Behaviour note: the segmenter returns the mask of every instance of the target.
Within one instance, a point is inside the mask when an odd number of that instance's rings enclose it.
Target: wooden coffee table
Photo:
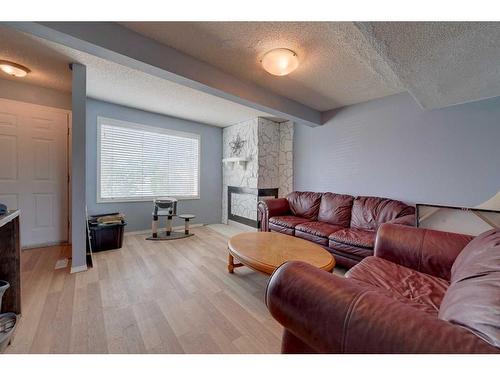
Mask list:
[[[330,272],[335,267],[335,259],[328,251],[317,245],[305,240],[288,235],[270,232],[250,232],[248,233],[243,233],[233,236],[228,242],[228,248],[229,252],[228,261],[228,272],[233,273],[236,267],[246,266],[254,270],[270,275],[274,270],[287,261],[296,260],[305,262]],[[234,263],[235,257],[241,263]]]

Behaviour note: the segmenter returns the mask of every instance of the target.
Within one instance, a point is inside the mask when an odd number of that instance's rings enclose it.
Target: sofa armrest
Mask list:
[[[283,349],[297,352],[304,348],[309,352],[314,351],[321,353],[499,353],[498,350],[465,329],[439,319],[435,316],[416,309],[380,292],[374,287],[359,284],[352,280],[331,274],[305,263],[295,261],[286,263],[275,271],[270,280],[266,294],[266,302],[271,315],[285,327],[284,339],[293,338],[293,345],[283,345]]]
[[[392,220],[387,223],[394,224],[404,225],[411,226],[415,226],[415,218],[416,220],[415,214],[408,214],[410,215],[405,215]]]
[[[384,223],[378,230],[375,244],[374,255],[412,269],[448,280],[450,279],[451,268],[457,256],[462,250],[474,237],[467,235],[399,225]]]
[[[276,216],[280,216],[287,215],[291,214],[289,203],[286,198],[278,198],[276,199],[270,199],[259,201],[257,205],[258,212],[260,223],[260,231],[269,231],[269,225],[268,221],[270,217]]]

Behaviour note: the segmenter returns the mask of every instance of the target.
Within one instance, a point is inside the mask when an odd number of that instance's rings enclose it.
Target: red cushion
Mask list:
[[[351,228],[347,228],[340,230],[333,233],[328,238],[333,241],[355,246],[373,249],[375,241],[376,235],[375,231],[359,229]]]
[[[316,220],[318,215],[318,212],[322,194],[321,193],[305,192],[293,192],[286,197],[290,205],[290,209],[294,215],[302,217],[307,219]]]
[[[323,246],[328,246],[329,241],[328,236],[335,231],[342,229],[342,227],[321,222],[314,221],[316,222],[312,222],[304,223],[300,224],[295,227],[295,236],[301,238],[314,242]]]
[[[295,229],[293,235],[299,238],[301,238],[315,243],[326,247],[328,244],[328,238],[323,237],[314,235],[310,233],[299,231]]]
[[[409,206],[402,202],[386,198],[359,196],[354,201],[351,216],[351,227],[360,229],[375,230],[382,224],[402,216],[413,214],[415,210],[413,207]]]
[[[346,227],[350,227],[351,213],[354,197],[347,195],[328,193],[324,193],[322,196],[320,206],[319,205],[318,221],[320,221],[335,225]]]
[[[439,318],[466,328],[496,347],[500,348],[500,229],[494,229],[481,234],[470,242],[457,257],[451,271],[451,284],[443,300],[439,314]]]
[[[359,263],[348,271],[345,276],[358,282],[369,284],[376,287],[395,298],[418,309],[432,314],[437,316],[442,301],[449,284],[446,280],[416,271],[381,258],[371,256],[364,259]]]
[[[343,229],[343,227],[336,225],[332,225],[327,223],[316,221],[312,221],[314,222],[309,222],[298,224],[295,228],[296,231],[300,231],[321,237],[328,238],[330,234],[336,231]]]
[[[329,239],[328,247],[331,251],[335,253],[339,253],[352,259],[356,260],[356,263],[366,257],[374,255],[374,250],[369,248],[361,247],[344,243],[339,242]]]
[[[292,228],[289,228],[278,225],[272,224],[274,223],[269,223],[268,229],[272,232],[276,232],[293,236],[295,232],[296,231]]]
[[[467,244],[456,258],[451,270],[451,276],[450,281],[454,283],[488,273],[500,272],[500,229],[492,229],[481,234],[473,239]]]
[[[269,222],[275,225],[293,229],[294,228],[299,224],[311,221],[311,220],[302,217],[294,216],[276,216],[271,218],[270,217]]]

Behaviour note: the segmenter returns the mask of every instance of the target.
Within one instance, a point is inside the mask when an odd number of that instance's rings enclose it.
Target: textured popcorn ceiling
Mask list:
[[[212,125],[223,127],[260,116],[273,118],[266,113],[159,78],[61,45],[18,32],[8,28],[0,27],[0,58],[22,64],[33,70],[22,82],[29,83],[62,91],[71,92],[71,72],[68,67],[69,62],[77,62],[87,66],[87,96],[97,99]],[[0,78],[19,81],[19,78],[11,77],[5,74],[0,74]]]
[[[28,67],[31,71],[21,82],[32,84],[66,92],[71,92],[71,72],[68,68],[69,61],[68,57],[48,48],[41,43],[26,35],[7,27],[0,27],[0,60],[5,60],[14,62]],[[21,80],[0,72],[0,79],[6,79],[18,82]]]
[[[370,100],[404,91],[397,78],[365,39],[363,35],[353,23],[343,22],[133,22],[122,23],[122,25],[144,35],[217,67],[239,78],[253,82],[278,94],[295,100],[310,107],[321,111]],[[265,52],[278,47],[289,48],[297,53],[300,63],[298,69],[288,76],[276,77],[263,70],[260,60]]]
[[[359,23],[321,22],[173,22],[127,22],[122,25],[218,67],[238,77],[252,81],[275,92],[322,111],[356,103],[408,90],[425,109],[438,108],[500,95],[500,23],[398,22]],[[278,47],[290,48],[298,53],[302,65],[287,77],[275,77],[268,74],[261,68],[259,60],[266,51]]]
[[[430,109],[479,100],[500,95],[500,23],[358,22],[176,22],[131,23],[120,23],[138,33],[179,50],[246,82],[257,84],[267,90],[320,111],[325,111],[405,91],[409,91],[422,107]],[[27,35],[6,27],[0,27],[0,59],[12,60],[28,66],[33,72],[21,81],[68,92],[71,90],[71,74],[67,67],[69,62],[80,62],[88,67],[88,95],[95,98],[160,113],[221,126],[229,125],[267,114],[240,104],[142,72],[66,47]],[[265,52],[276,47],[287,47],[297,52],[301,64],[296,71],[285,77],[271,76],[261,68],[260,59]],[[2,79],[16,79],[0,73]]]
[[[398,22],[392,23],[378,22],[356,24],[378,52],[398,76],[403,84],[424,108],[433,109],[493,97],[500,96],[500,22]]]

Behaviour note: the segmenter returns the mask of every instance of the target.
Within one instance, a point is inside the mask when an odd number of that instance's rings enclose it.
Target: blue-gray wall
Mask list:
[[[200,134],[201,138],[200,195],[200,200],[183,200],[178,203],[178,212],[183,213],[192,213],[197,216],[193,223],[200,223],[207,224],[220,222],[221,215],[222,177],[222,129],[220,128],[139,110],[96,100],[87,99],[87,205],[89,214],[107,213],[119,211],[126,215],[128,224],[125,230],[130,231],[142,230],[151,228],[151,222],[152,202],[112,203],[96,203],[97,153],[96,143],[97,139],[97,117],[101,116],[148,125]],[[177,219],[173,225],[183,225],[181,221]]]
[[[85,202],[82,198],[86,196],[86,129],[87,125],[86,116],[86,94],[87,80],[86,67],[80,64],[73,64],[72,71],[72,97],[71,160],[71,231],[72,253],[72,272],[85,270],[87,266],[86,257],[86,248],[87,238],[86,231]]]
[[[413,203],[418,202],[474,206],[488,199],[500,190],[500,98],[491,99],[432,111],[423,111],[407,93],[397,95],[343,108],[323,126],[314,128],[303,126],[296,126],[294,141],[295,190],[329,191],[357,195],[370,195],[390,197]]]

